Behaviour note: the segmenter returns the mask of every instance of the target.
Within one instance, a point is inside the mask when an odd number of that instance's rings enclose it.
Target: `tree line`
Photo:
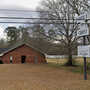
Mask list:
[[[55,43],[55,41],[48,38],[43,34],[47,34],[45,32],[45,28],[44,30],[43,26],[38,25],[34,25],[30,27],[25,27],[21,26],[17,27],[11,26],[13,27],[7,27],[4,31],[5,34],[6,32],[6,39],[1,39],[0,42],[0,48],[8,48],[16,44],[20,43],[24,42],[22,43],[27,43],[38,49],[43,52],[47,54],[54,55],[61,55],[65,54],[64,49],[64,47],[59,43]]]

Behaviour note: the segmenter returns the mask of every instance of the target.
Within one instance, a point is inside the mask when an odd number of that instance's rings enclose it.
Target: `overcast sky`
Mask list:
[[[0,4],[0,8],[5,8],[5,9],[9,8],[10,9],[15,8],[19,9],[19,6],[21,10],[21,8],[34,9],[37,7],[40,0],[2,0]]]
[[[0,9],[9,9],[12,10],[10,9],[23,10],[35,10],[41,0],[2,0],[0,4]],[[7,11],[2,12],[4,11],[0,11],[0,16],[20,16],[29,17],[35,16],[34,12],[32,15],[30,12],[23,13],[25,12],[13,12],[15,11],[11,12]],[[7,26],[6,24],[0,24],[0,37],[1,39],[4,35],[3,30],[3,28]],[[30,15],[31,15],[32,16],[30,16]],[[5,19],[5,21],[6,21],[6,20]]]

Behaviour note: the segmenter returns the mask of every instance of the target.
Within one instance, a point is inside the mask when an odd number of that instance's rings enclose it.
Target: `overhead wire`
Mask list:
[[[13,16],[15,17],[7,16],[2,17],[1,15],[0,20],[4,19],[5,20],[22,20],[20,19],[25,20],[41,20],[48,21],[46,20],[51,21],[55,21],[64,20],[68,20],[66,19],[53,19],[45,18],[41,18],[37,17],[39,18],[33,17],[35,18],[27,17],[19,17]],[[64,24],[60,22],[52,23],[54,22],[31,22],[23,21],[25,22],[19,21],[20,22],[15,21],[11,22],[13,21],[0,21],[0,23],[15,23],[19,24],[17,23],[26,24]],[[27,10],[13,9],[0,9],[0,11],[7,12],[5,11],[9,11],[13,12],[11,11],[16,12],[37,12],[35,13],[42,12],[51,12],[49,11],[39,11]],[[71,20],[85,20],[83,19],[68,19]],[[70,22],[68,22],[72,24],[74,23]],[[86,19],[89,20],[90,20],[90,19]]]

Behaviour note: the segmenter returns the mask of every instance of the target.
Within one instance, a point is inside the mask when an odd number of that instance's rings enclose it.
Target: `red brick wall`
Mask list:
[[[3,62],[3,63],[8,64],[10,63],[10,56],[13,56],[13,60],[12,63],[15,64],[20,64],[21,62],[21,56],[24,56],[22,55],[26,56],[26,63],[35,63],[34,59],[35,57],[36,56],[38,60],[38,63],[45,63],[46,61],[44,55],[33,49],[25,45],[23,45],[19,47],[11,51],[10,51],[2,56],[1,59]]]

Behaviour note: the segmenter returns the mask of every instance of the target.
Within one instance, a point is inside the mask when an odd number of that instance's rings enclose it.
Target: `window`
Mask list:
[[[21,56],[21,63],[25,63],[26,61],[26,56]]]
[[[10,62],[11,64],[13,60],[13,56],[10,56]]]

